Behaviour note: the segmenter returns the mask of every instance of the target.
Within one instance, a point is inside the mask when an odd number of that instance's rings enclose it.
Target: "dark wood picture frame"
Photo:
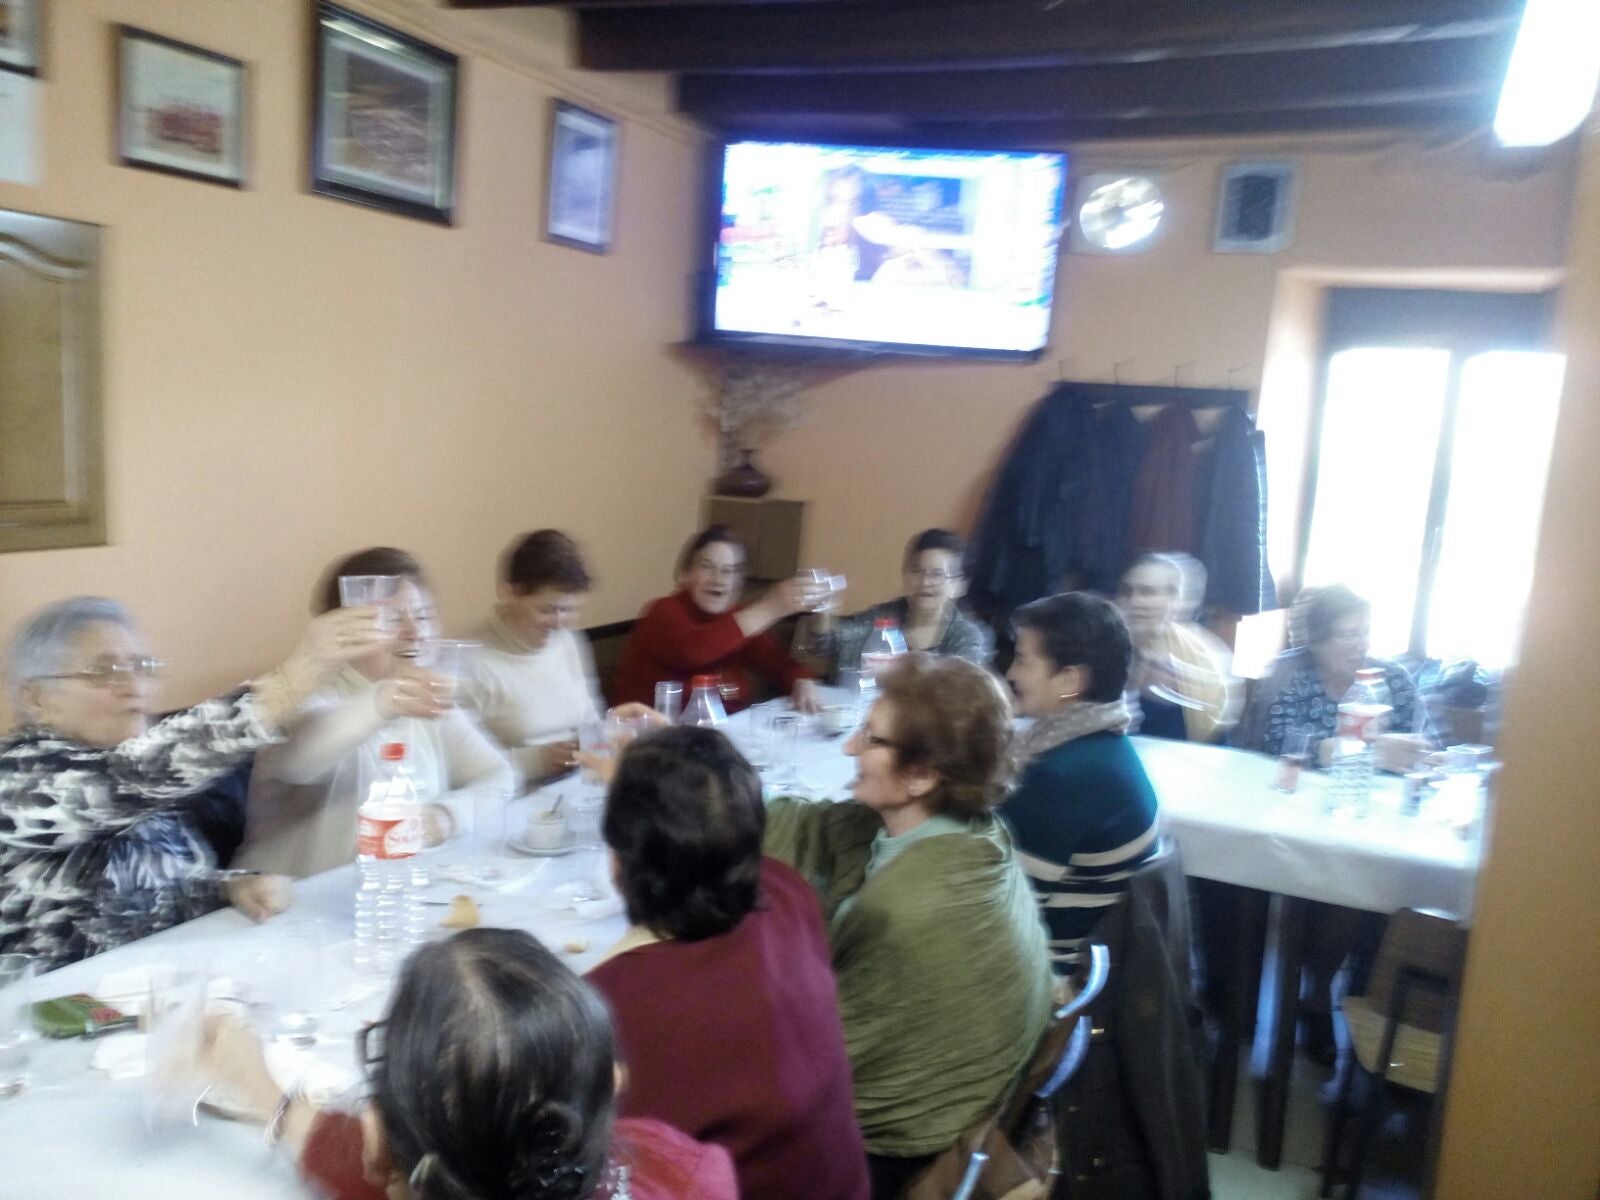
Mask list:
[[[46,0],[7,0],[4,9],[6,31],[4,41],[0,43],[0,69],[37,78],[41,73],[42,50],[45,40],[45,16]],[[9,24],[15,11],[24,8],[30,21],[25,39],[20,46],[20,58],[13,56],[18,53],[12,50]]]
[[[247,174],[247,140],[248,106],[245,64],[242,60],[129,25],[119,25],[115,27],[117,72],[116,141],[118,160],[122,165],[235,188],[244,188]],[[216,173],[140,155],[137,147],[130,144],[129,126],[134,98],[130,93],[133,81],[129,66],[129,53],[137,44],[146,44],[229,69],[233,73],[232,120],[233,170],[228,173]],[[198,138],[205,138],[204,127],[185,131]],[[222,132],[221,144],[226,147],[229,143],[226,127]],[[174,112],[173,121],[195,120]]]
[[[310,191],[405,216],[452,226],[456,199],[457,129],[461,67],[457,56],[327,0],[314,4],[314,56],[310,172]],[[360,147],[368,155],[377,149],[379,157],[369,163],[341,162],[333,151],[332,123],[349,117],[351,91],[333,92],[348,79],[329,69],[341,39],[347,52],[354,41],[360,43],[364,71],[388,74],[387,84],[412,92],[408,107],[366,106],[367,124],[377,139],[387,138],[390,146],[420,137],[430,156],[426,168],[436,176],[430,188],[409,184],[392,176],[385,187],[381,169],[396,165],[398,155],[384,163],[379,139]],[[346,52],[346,69],[356,60]]]
[[[614,241],[621,123],[613,118],[560,99],[552,102],[549,130],[548,170],[543,217],[544,240],[596,254],[608,253]],[[576,158],[587,150],[595,152],[598,173],[586,183],[579,173],[583,168]],[[580,144],[584,137],[593,140],[593,145]]]

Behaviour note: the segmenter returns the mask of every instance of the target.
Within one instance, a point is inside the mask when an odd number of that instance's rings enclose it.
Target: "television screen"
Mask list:
[[[1043,349],[1047,341],[1062,220],[1066,162],[1060,153],[939,151],[739,140],[724,146],[720,178],[720,212],[714,277],[702,332],[712,340],[876,349],[914,353],[1031,357]]]

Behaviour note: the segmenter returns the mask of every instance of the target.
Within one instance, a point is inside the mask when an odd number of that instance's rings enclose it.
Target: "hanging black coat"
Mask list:
[[[1120,566],[1119,532],[1105,502],[1112,489],[1111,462],[1099,420],[1084,388],[1068,383],[1057,386],[1036,406],[1023,425],[989,491],[968,558],[969,596],[972,607],[1000,633],[1007,631],[1012,612],[1020,605],[1067,588],[1102,588],[1113,585]]]
[[[1208,570],[1206,605],[1246,616],[1277,607],[1276,591],[1268,563],[1266,545],[1267,509],[1264,439],[1243,407],[1231,407],[1224,413],[1210,455],[1197,464],[1195,504],[1197,556]]]

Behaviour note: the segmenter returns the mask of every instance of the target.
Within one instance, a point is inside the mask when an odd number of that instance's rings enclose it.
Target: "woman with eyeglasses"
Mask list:
[[[815,712],[819,703],[811,674],[767,632],[777,623],[806,609],[806,591],[797,579],[775,583],[756,603],[737,608],[743,588],[747,555],[742,541],[727,526],[711,525],[690,540],[680,555],[677,567],[678,591],[650,602],[636,622],[618,659],[612,690],[614,703],[654,704],[656,683],[670,680],[684,685],[686,703],[689,683],[697,675],[719,676],[724,706],[732,713],[760,699],[758,682],[780,695],[789,695],[798,711]]]
[[[611,1024],[602,1000],[550,952],[522,930],[474,929],[417,950],[405,964],[385,1019],[363,1030],[356,1049],[369,1083],[370,1099],[358,1114],[322,1110],[294,1088],[286,1093],[268,1070],[257,1035],[235,1017],[209,1022],[203,1063],[212,1082],[224,1086],[249,1118],[266,1126],[267,1141],[293,1156],[316,1195],[345,1200],[738,1200],[731,1160],[721,1147],[702,1144],[658,1120],[615,1117],[617,1077]]]
[[[251,684],[150,724],[158,666],[126,608],[111,600],[81,596],[52,605],[23,622],[9,645],[4,667],[18,729],[0,742],[0,952],[30,954],[51,969],[180,922],[229,901],[258,921],[288,904],[288,890],[282,878],[222,874],[188,811],[212,780],[232,770],[253,752],[280,739],[300,704],[346,662],[384,642],[373,609],[349,609],[314,620],[293,655]]]
[[[829,804],[778,798],[768,803],[765,850],[795,868],[817,890],[827,925],[855,1091],[855,1109],[866,1143],[873,1198],[891,1198],[992,1107],[1032,1054],[1049,1018],[1052,985],[1044,929],[1009,829],[993,812],[1010,778],[1011,708],[999,681],[987,671],[962,659],[911,654],[880,678],[879,697],[844,750],[857,760],[852,802]]]
[[[837,677],[838,670],[859,667],[862,649],[879,619],[890,619],[900,627],[909,649],[959,657],[986,667],[994,654],[990,631],[958,609],[958,602],[965,589],[961,565],[965,547],[960,537],[947,529],[923,530],[907,543],[902,564],[904,595],[849,616],[835,617],[825,612],[806,618],[798,642],[803,654],[830,664],[830,677]]]
[[[392,639],[350,663],[310,700],[294,722],[285,741],[259,756],[252,772],[245,843],[236,860],[242,866],[279,872],[300,878],[355,861],[357,811],[364,798],[364,785],[376,777],[383,745],[399,742],[421,798],[425,844],[434,847],[471,822],[479,800],[488,795],[506,803],[517,787],[517,771],[468,713],[454,704],[455,681],[429,670],[429,651],[436,619],[432,590],[419,562],[411,554],[389,547],[374,547],[346,557],[326,571],[313,603],[323,612],[339,609],[341,576],[399,576],[398,592],[387,607],[396,627]]]

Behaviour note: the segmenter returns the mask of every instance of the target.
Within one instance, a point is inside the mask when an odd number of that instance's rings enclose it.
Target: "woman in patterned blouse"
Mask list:
[[[277,877],[247,877],[221,882],[209,849],[184,811],[184,804],[259,747],[277,740],[283,723],[339,665],[383,640],[372,609],[342,610],[313,621],[298,648],[281,666],[249,685],[149,725],[154,677],[158,667],[126,610],[114,601],[82,597],[53,604],[24,623],[9,648],[4,670],[20,728],[0,742],[0,951],[32,954],[49,969],[177,923],[228,900],[257,921],[287,906],[287,889]]]

